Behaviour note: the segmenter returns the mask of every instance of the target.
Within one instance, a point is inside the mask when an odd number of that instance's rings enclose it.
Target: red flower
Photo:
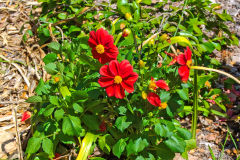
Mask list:
[[[124,60],[120,63],[116,60],[112,60],[109,64],[110,65],[105,65],[100,68],[100,73],[102,76],[98,81],[101,87],[105,87],[106,89],[107,94],[109,97],[114,96],[117,98],[123,99],[125,97],[125,93],[124,91],[125,89],[128,93],[132,93],[134,90],[134,84],[138,78],[138,74],[134,72],[133,73],[133,68],[129,62],[130,61]]]
[[[107,124],[103,121],[102,121],[99,127],[99,131],[101,132],[105,132],[107,128],[106,125]]]
[[[158,107],[162,106],[161,105],[161,101],[160,98],[156,93],[150,92],[147,97],[147,99],[149,102],[150,103],[155,106]]]
[[[25,121],[31,117],[31,113],[29,111],[25,111],[22,116],[21,122]]]
[[[170,66],[176,63],[177,61],[177,56],[175,54],[171,53],[169,53],[165,51],[165,55],[166,54],[174,59],[167,65]]]
[[[88,41],[89,46],[92,48],[92,54],[95,59],[98,59],[101,64],[104,64],[111,61],[116,59],[119,52],[118,53],[118,49],[114,44],[113,36],[108,34],[108,32],[102,28],[101,28],[96,31],[91,31],[90,33],[90,37]]]
[[[189,47],[187,47],[187,50],[185,50],[184,54],[180,54],[177,58],[178,65],[179,63],[181,66],[178,70],[179,76],[180,74],[181,79],[183,82],[187,82],[187,81],[189,77],[190,68],[192,63],[192,61],[191,57],[192,53]]]
[[[154,90],[154,91],[158,88],[165,89],[167,92],[169,89],[169,88],[167,84],[164,80],[161,80],[155,81],[153,77],[151,77],[151,82],[150,80],[149,88],[150,90]]]

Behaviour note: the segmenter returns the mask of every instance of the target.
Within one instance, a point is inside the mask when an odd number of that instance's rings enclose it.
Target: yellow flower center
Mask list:
[[[147,93],[143,91],[142,92],[142,97],[143,99],[147,99]]]
[[[119,84],[122,82],[122,77],[120,76],[115,76],[114,81],[114,83]]]
[[[162,109],[166,109],[167,107],[167,103],[165,102],[163,103],[161,103],[160,108]]]
[[[192,60],[187,60],[186,66],[187,64],[188,68],[190,68],[192,63]]]
[[[150,91],[151,90],[155,90],[156,86],[156,85],[155,81],[151,80],[149,86]]]
[[[96,51],[100,54],[103,54],[104,52],[104,46],[100,44],[99,43],[96,47]]]

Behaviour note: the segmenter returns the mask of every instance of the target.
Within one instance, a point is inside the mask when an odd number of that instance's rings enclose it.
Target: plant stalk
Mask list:
[[[240,80],[239,80],[235,77],[230,74],[220,70],[210,68],[199,66],[191,66],[191,69],[199,70],[203,70],[216,72],[220,74],[222,74],[232,79],[238,83],[239,84],[240,84]]]
[[[198,87],[197,83],[198,79],[197,81],[198,75],[198,71],[196,70],[194,70],[194,98],[193,107],[192,122],[192,129],[191,127],[192,137],[194,139],[196,139],[196,133],[197,125],[198,109]],[[196,60],[195,58],[195,62],[196,64]]]

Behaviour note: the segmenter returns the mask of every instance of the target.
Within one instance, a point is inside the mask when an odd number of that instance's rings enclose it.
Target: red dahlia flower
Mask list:
[[[149,88],[150,90],[154,90],[154,91],[158,88],[165,89],[167,92],[169,89],[169,88],[167,84],[164,80],[161,80],[155,81],[153,77],[151,77],[151,80],[149,84]]]
[[[147,99],[149,102],[150,103],[155,106],[157,107],[161,106],[161,102],[160,97],[155,93],[151,92],[149,93],[148,94]]]
[[[185,50],[184,54],[180,54],[177,58],[178,65],[179,63],[181,66],[178,70],[179,76],[180,74],[181,79],[183,82],[187,82],[187,81],[189,77],[190,68],[192,63],[192,61],[191,57],[192,53],[189,47],[187,47],[187,50]]]
[[[155,106],[158,107],[160,108],[158,109],[165,109],[167,107],[167,103],[166,102],[162,103],[161,102],[160,98],[156,93],[150,92],[149,94],[148,92],[147,99],[149,102],[150,103]]]
[[[22,116],[21,122],[25,121],[30,118],[31,118],[31,113],[29,111],[25,111]]]
[[[99,131],[101,132],[105,132],[107,128],[106,125],[106,124],[103,120],[99,126]]]
[[[108,32],[102,28],[101,28],[96,31],[91,31],[90,33],[90,37],[88,41],[89,46],[92,48],[92,54],[95,59],[98,59],[101,64],[104,64],[111,61],[116,59],[119,52],[118,53],[118,49],[114,44],[113,36],[108,34]]]
[[[138,74],[134,72],[133,73],[133,68],[129,62],[130,61],[124,60],[120,63],[116,60],[112,60],[109,64],[110,65],[105,65],[100,68],[100,73],[102,76],[98,81],[101,87],[105,87],[106,89],[107,94],[109,97],[114,96],[117,98],[123,99],[125,97],[125,93],[124,91],[125,89],[128,93],[132,93],[134,90],[134,84],[138,78]]]

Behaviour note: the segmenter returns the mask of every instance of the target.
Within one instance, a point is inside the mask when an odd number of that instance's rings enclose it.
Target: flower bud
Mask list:
[[[148,43],[150,46],[153,45],[154,45],[155,41],[154,39],[150,39]]]
[[[123,30],[122,38],[123,37],[127,37],[131,32],[131,30],[127,28]]]
[[[169,38],[169,37],[166,33],[160,36],[160,41],[163,41],[161,42],[168,40]]]
[[[143,91],[142,92],[142,97],[144,100],[147,99],[147,93]]]
[[[55,77],[54,80],[55,83],[59,82],[60,78],[61,77]]]
[[[144,68],[145,66],[144,61],[140,60],[139,59],[139,63],[138,61],[140,68]]]
[[[120,28],[121,30],[125,28],[126,27],[125,23],[121,23],[120,26]]]
[[[132,21],[133,19],[132,15],[130,14],[132,13],[127,13],[126,12],[125,17],[128,21]]]

